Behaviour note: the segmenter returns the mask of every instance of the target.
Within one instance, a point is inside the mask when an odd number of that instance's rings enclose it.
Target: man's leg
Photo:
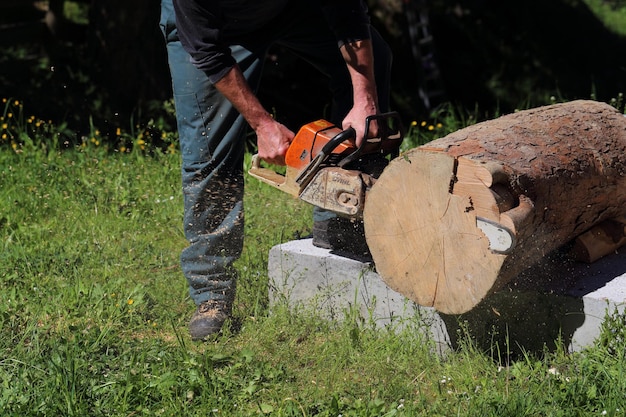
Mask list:
[[[190,245],[181,253],[181,266],[189,285],[190,296],[198,308],[190,324],[190,331],[193,339],[201,339],[218,331],[229,314],[235,294],[236,274],[232,263],[240,256],[243,245],[243,194],[244,190],[243,173],[244,138],[246,123],[229,101],[222,96],[208,80],[205,74],[192,65],[177,36],[175,21],[171,0],[162,0],[161,27],[165,36],[174,95],[182,158],[182,180],[184,203],[184,233]],[[240,59],[247,75],[253,79],[258,78],[261,70],[261,61],[242,48],[234,48],[233,54]]]

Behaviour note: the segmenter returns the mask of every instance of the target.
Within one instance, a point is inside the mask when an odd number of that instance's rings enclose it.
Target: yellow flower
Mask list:
[[[7,101],[6,97],[5,99],[4,97],[2,100],[2,103],[6,103]]]
[[[427,126],[425,125],[427,124],[426,121],[422,121],[421,123],[421,127]]]
[[[2,129],[5,129],[5,131],[8,127],[8,123],[3,123],[2,125]]]
[[[134,302],[134,300],[132,299],[128,299],[127,303],[128,305],[132,305]]]
[[[119,136],[121,135],[121,128],[118,127],[116,130],[116,135]]]
[[[429,132],[430,131],[434,130],[434,126],[433,125],[429,125],[428,128]]]
[[[19,106],[20,102],[17,100],[15,100],[14,103],[15,106]]]
[[[441,129],[442,127],[442,123],[437,123],[436,127],[438,128],[436,129]]]
[[[3,133],[1,137],[3,140],[7,139],[7,134],[5,133],[4,134]]]
[[[11,113],[7,113],[7,118],[12,118],[13,116],[13,114]]]
[[[138,145],[144,145],[145,143],[146,142],[142,139],[139,139],[137,142]]]
[[[417,120],[416,122],[415,120],[411,122],[411,126],[417,126]]]

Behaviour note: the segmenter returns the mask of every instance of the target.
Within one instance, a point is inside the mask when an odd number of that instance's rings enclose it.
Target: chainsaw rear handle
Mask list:
[[[287,193],[297,197],[300,193],[300,189],[297,184],[286,175],[283,175],[271,169],[267,168],[261,166],[261,158],[255,153],[252,157],[251,166],[248,172],[250,175],[263,182]],[[287,171],[291,168],[287,167]]]

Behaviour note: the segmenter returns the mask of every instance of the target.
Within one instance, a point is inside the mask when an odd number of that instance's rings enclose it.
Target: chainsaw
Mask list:
[[[397,157],[404,135],[399,115],[395,112],[367,116],[364,138],[360,146],[356,147],[356,132],[352,127],[344,130],[325,120],[317,120],[302,127],[295,136],[288,149],[285,156],[286,169],[284,175],[272,169],[261,166],[261,161],[257,154],[253,156],[249,174],[266,183],[311,204],[345,217],[362,218],[366,195],[390,159]],[[377,138],[367,138],[371,124],[376,120],[379,133]]]

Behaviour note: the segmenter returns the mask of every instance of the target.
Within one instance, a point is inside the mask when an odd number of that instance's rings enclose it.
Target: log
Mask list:
[[[571,252],[574,258],[580,262],[592,263],[608,254],[616,251],[621,247],[626,245],[626,215],[622,217],[603,221],[575,239]]]
[[[390,162],[367,196],[364,211],[365,234],[377,271],[388,286],[419,304],[449,314],[465,313],[552,251],[563,246],[603,221],[620,218],[626,213],[626,117],[609,105],[593,101],[576,101],[518,112],[468,127],[407,152]]]

